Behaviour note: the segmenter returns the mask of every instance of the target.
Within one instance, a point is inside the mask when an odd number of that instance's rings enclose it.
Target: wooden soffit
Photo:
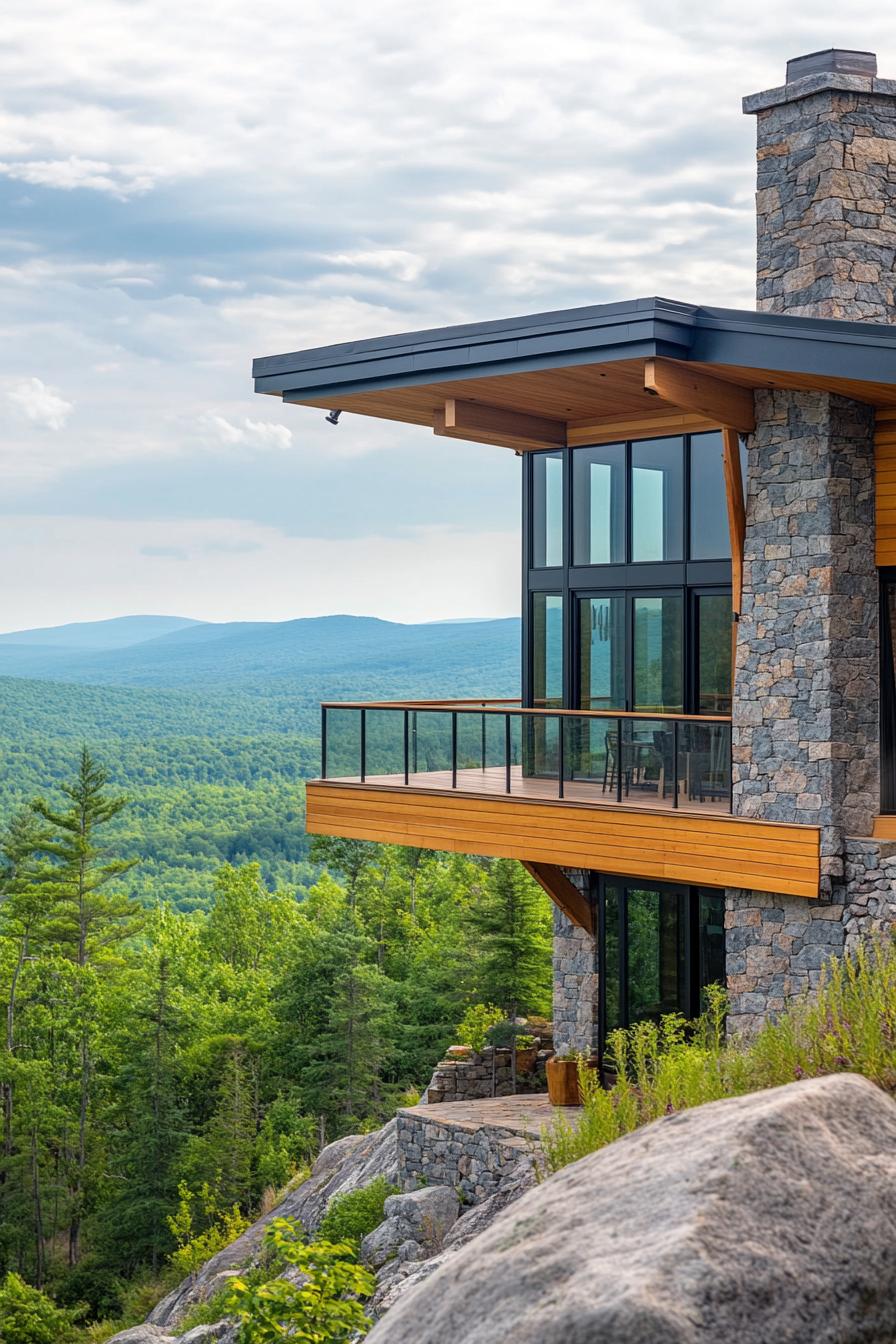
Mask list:
[[[743,434],[754,428],[753,392],[758,388],[830,391],[883,408],[896,409],[896,386],[813,374],[789,374],[663,358],[639,358],[600,363],[378,388],[312,399],[289,397],[298,404],[428,427],[439,436],[504,447],[519,452],[724,428]]]

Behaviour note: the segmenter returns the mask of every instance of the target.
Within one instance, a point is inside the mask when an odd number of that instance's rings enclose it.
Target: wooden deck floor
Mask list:
[[[364,783],[374,786],[442,792],[464,792],[488,796],[507,796],[505,771],[503,767],[487,767],[483,769],[458,770],[455,787],[450,771],[419,772],[410,774],[406,786],[403,774],[367,775]],[[599,781],[567,781],[564,785],[564,801],[597,806],[673,810],[674,804],[671,789],[667,789],[665,798],[660,796],[655,782],[633,785],[627,794],[623,789],[621,804],[617,802],[615,787],[604,789]],[[558,784],[556,779],[524,776],[519,765],[511,768],[511,787],[509,796],[538,801],[558,800]],[[688,797],[683,780],[679,788],[678,809],[683,812],[698,812],[702,814],[730,815],[729,800],[706,797],[704,801]],[[334,778],[332,782],[361,784],[360,776]]]

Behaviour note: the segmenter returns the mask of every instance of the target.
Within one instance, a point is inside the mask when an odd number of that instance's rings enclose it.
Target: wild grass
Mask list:
[[[890,1093],[896,1093],[896,942],[881,938],[860,946],[852,957],[831,960],[823,969],[818,989],[787,1007],[776,1022],[768,1024],[749,1042],[725,1038],[726,995],[720,988],[708,990],[706,1012],[693,1024],[675,1014],[612,1033],[608,1039],[607,1066],[616,1079],[612,1087],[602,1088],[596,1071],[583,1066],[579,1073],[584,1106],[577,1125],[560,1116],[542,1132],[542,1146],[547,1172],[554,1172],[657,1118],[700,1104],[806,1078],[843,1071],[860,1073]]]

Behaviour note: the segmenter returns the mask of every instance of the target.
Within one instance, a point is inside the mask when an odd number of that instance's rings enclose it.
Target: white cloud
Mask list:
[[[514,614],[518,606],[518,536],[512,532],[467,532],[450,528],[423,528],[403,538],[379,536],[356,540],[291,537],[276,529],[228,519],[130,522],[37,516],[4,519],[4,553],[13,573],[34,575],[32,593],[10,584],[0,593],[0,629],[104,617],[151,608],[214,620],[238,619],[275,620],[343,611],[411,622],[472,615],[499,616]],[[59,573],[67,574],[68,596],[58,583]]]
[[[288,449],[292,442],[292,432],[288,427],[270,422],[256,421],[245,416],[239,423],[234,423],[219,414],[205,413],[199,420],[200,434],[206,439],[228,447],[236,446],[254,449]]]
[[[194,284],[201,288],[216,291],[238,291],[245,288],[245,282],[240,280],[226,279],[209,275],[195,274],[192,278]]]
[[[49,386],[36,376],[12,384],[7,391],[7,398],[17,413],[28,422],[41,428],[56,431],[63,429],[73,408],[73,403],[65,400],[57,390]]]

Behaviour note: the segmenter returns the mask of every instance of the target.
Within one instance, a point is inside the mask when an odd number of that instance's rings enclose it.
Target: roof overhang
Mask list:
[[[467,408],[481,407],[522,417],[504,433],[462,426],[454,436],[527,448],[546,442],[537,420],[570,430],[568,442],[583,442],[581,435],[632,417],[656,419],[661,412],[679,411],[743,429],[715,412],[725,388],[782,387],[827,390],[878,406],[896,406],[896,326],[700,307],[654,297],[631,301],[383,337],[255,359],[253,369],[256,392],[280,396],[285,402],[347,411],[428,426],[451,434],[451,407]],[[677,399],[670,399],[654,377],[658,368],[672,377]],[[678,375],[685,364],[694,396]],[[526,431],[526,417],[534,418],[529,436]]]

